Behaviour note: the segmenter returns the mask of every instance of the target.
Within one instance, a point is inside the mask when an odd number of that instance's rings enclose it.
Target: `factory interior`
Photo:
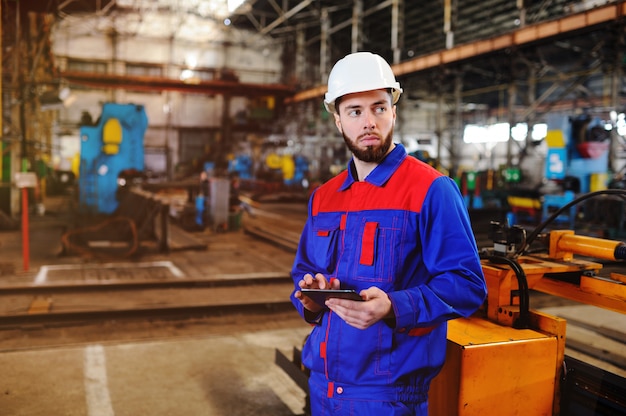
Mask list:
[[[294,289],[291,270],[313,190],[347,168],[352,157],[323,102],[331,67],[350,52],[371,51],[387,60],[402,88],[393,137],[409,154],[455,180],[469,214],[487,283],[488,299],[472,319],[449,321],[445,367],[433,383],[429,397],[432,416],[489,415],[626,415],[626,0],[447,0],[435,2],[395,0],[0,0],[2,44],[0,178],[0,410],[1,416],[120,415],[310,416],[306,368],[301,365],[300,352],[310,327],[297,313],[289,298]]]

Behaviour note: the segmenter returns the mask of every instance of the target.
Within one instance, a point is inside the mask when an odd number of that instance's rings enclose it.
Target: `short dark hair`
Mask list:
[[[343,96],[339,96],[335,101],[334,106],[335,104],[335,109],[337,113],[338,115],[339,113],[339,107],[341,102],[343,98]]]

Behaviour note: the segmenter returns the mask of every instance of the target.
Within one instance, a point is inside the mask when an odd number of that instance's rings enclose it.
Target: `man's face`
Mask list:
[[[348,149],[353,153],[354,157],[364,162],[377,163],[381,161],[388,152],[391,146],[396,115],[396,107],[392,105],[390,93],[384,90],[374,90],[365,92],[350,94],[343,96],[337,109],[340,114],[334,114],[336,126],[343,136]]]

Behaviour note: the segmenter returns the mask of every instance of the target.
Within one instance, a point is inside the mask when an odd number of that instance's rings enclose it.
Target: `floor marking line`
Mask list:
[[[91,345],[84,348],[84,380],[87,410],[88,416],[114,416],[114,413],[109,392],[107,379],[106,358],[103,345]]]
[[[55,270],[69,270],[94,269],[133,268],[138,268],[161,267],[167,268],[175,277],[180,278],[186,277],[183,271],[170,261],[155,261],[153,262],[131,263],[115,263],[93,264],[77,264],[55,265],[45,265],[41,266],[34,280],[34,284],[40,285],[46,283],[48,276],[48,272]]]
[[[42,284],[46,282],[47,276],[48,267],[50,267],[45,265],[41,267],[34,280],[34,284]]]

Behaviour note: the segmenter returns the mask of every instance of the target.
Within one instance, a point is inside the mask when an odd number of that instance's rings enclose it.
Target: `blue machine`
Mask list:
[[[575,199],[575,192],[586,193],[591,191],[592,178],[606,173],[608,169],[608,158],[609,134],[604,128],[604,124],[600,119],[584,114],[574,117],[555,114],[547,117],[548,129],[546,139],[548,150],[545,167],[545,175],[546,179],[558,181],[565,181],[568,177],[577,179],[578,186],[576,190],[566,190],[561,195],[543,195],[542,220],[549,218],[551,208],[559,209]],[[571,207],[568,213],[564,213],[554,220],[557,221],[564,221],[569,223],[570,228],[573,228],[576,215],[576,207]]]
[[[303,156],[294,156],[295,167],[295,171],[293,181],[294,184],[302,184],[303,180],[306,178],[309,171],[309,162],[307,158]]]
[[[81,126],[80,131],[81,142],[79,188],[79,195],[80,209],[84,212],[110,214],[117,209],[119,202],[116,197],[118,186],[118,177],[122,171],[132,169],[143,172],[144,166],[144,149],[143,142],[148,120],[143,105],[108,103],[104,103],[100,118],[95,126]]]
[[[577,178],[581,184],[579,192],[584,193],[590,192],[591,176],[597,174],[605,174],[608,170],[608,158],[609,134],[605,131],[601,120],[584,115],[572,118],[564,115],[550,115],[547,120],[548,128],[546,139],[548,146],[545,169],[545,178],[551,180],[564,180],[567,176]]]
[[[228,173],[235,173],[242,179],[252,179],[253,175],[252,176],[253,161],[251,157],[247,155],[240,155],[233,159],[229,161],[228,168]]]

